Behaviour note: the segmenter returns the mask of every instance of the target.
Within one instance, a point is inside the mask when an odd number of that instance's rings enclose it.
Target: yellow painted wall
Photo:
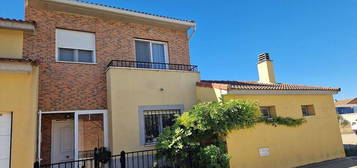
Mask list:
[[[213,101],[220,101],[222,96],[222,91],[220,89],[204,87],[196,87],[196,94],[198,103],[202,102]]]
[[[23,31],[12,30],[4,29],[0,29],[0,58],[22,58],[23,38]]]
[[[32,73],[28,74],[4,73],[0,73],[0,112],[12,112],[13,116],[12,138],[11,161],[11,167],[16,168],[33,167],[33,163],[35,162],[36,146],[36,142],[37,104],[38,71],[38,67],[33,67]]]
[[[37,98],[38,76],[38,67],[33,67],[32,73],[28,74],[4,73],[0,73],[0,112],[13,112],[13,126],[12,139],[11,162],[12,168],[23,168],[32,167],[35,160],[36,137],[37,109]]]
[[[199,80],[199,73],[193,72],[168,71],[164,70],[135,69],[124,68],[110,68],[107,72],[109,123],[109,136],[110,146],[114,154],[119,154],[122,150],[129,151],[142,150],[152,148],[142,146],[140,142],[139,118],[138,106],[163,105],[184,105],[185,110],[189,110],[197,102],[196,95],[196,84]],[[160,91],[160,87],[164,89],[164,91]]]
[[[246,99],[257,100],[261,106],[275,106],[277,115],[279,116],[299,118],[303,117],[301,110],[301,105],[312,104],[314,105],[316,115],[312,116],[306,117],[307,123],[295,128],[283,126],[274,127],[263,124],[259,124],[254,128],[244,130],[234,131],[228,136],[227,141],[228,151],[232,157],[230,162],[232,168],[264,168],[268,167],[281,168],[291,167],[338,158],[344,157],[344,151],[338,125],[337,117],[333,101],[332,95],[227,95],[224,99]],[[259,148],[263,147],[269,148],[270,156],[264,157],[259,157]]]

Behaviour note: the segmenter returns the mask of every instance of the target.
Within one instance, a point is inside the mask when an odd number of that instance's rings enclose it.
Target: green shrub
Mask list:
[[[295,126],[301,125],[306,120],[302,119],[298,119],[279,117],[268,119],[262,118],[259,109],[258,103],[253,101],[237,100],[231,100],[227,101],[202,103],[195,105],[191,110],[178,117],[174,125],[168,128],[165,128],[163,133],[159,137],[156,146],[159,151],[158,153],[159,157],[164,157],[170,161],[181,167],[197,167],[220,168],[224,168],[228,167],[230,157],[227,152],[225,142],[225,138],[230,131],[253,127],[258,123],[262,122],[268,124],[276,126],[278,125]]]

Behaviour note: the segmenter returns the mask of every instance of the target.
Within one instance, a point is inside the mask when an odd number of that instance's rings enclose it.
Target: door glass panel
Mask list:
[[[103,114],[86,114],[82,115],[78,115],[78,148],[78,158],[86,158],[93,157],[94,152],[94,148],[99,148],[104,146],[104,129],[103,118]]]

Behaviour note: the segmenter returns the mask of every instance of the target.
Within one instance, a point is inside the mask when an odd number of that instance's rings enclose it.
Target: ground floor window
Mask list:
[[[141,124],[142,126],[142,136],[142,143],[145,145],[151,145],[156,143],[157,139],[157,138],[163,131],[165,127],[172,126],[174,123],[174,119],[183,112],[183,106],[147,106],[145,107],[141,107],[141,111],[140,112],[143,119]]]
[[[273,106],[261,106],[260,109],[262,117],[267,118],[277,117],[276,116],[275,107]]]

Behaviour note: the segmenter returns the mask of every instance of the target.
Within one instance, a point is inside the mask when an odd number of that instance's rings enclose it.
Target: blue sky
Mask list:
[[[356,20],[357,12],[357,0],[351,0],[227,0],[223,1],[213,0],[154,0],[150,1],[144,0],[87,0],[89,1],[173,17],[193,20],[197,21],[197,31],[190,43],[191,63],[199,66],[201,73],[202,79],[239,80],[246,80],[250,81],[258,79],[256,67],[258,53],[269,52],[274,62],[277,82],[323,86],[341,87],[343,91],[334,97],[338,99],[353,97],[357,97],[357,24]],[[3,1],[0,10],[0,17],[23,18],[24,0]]]

